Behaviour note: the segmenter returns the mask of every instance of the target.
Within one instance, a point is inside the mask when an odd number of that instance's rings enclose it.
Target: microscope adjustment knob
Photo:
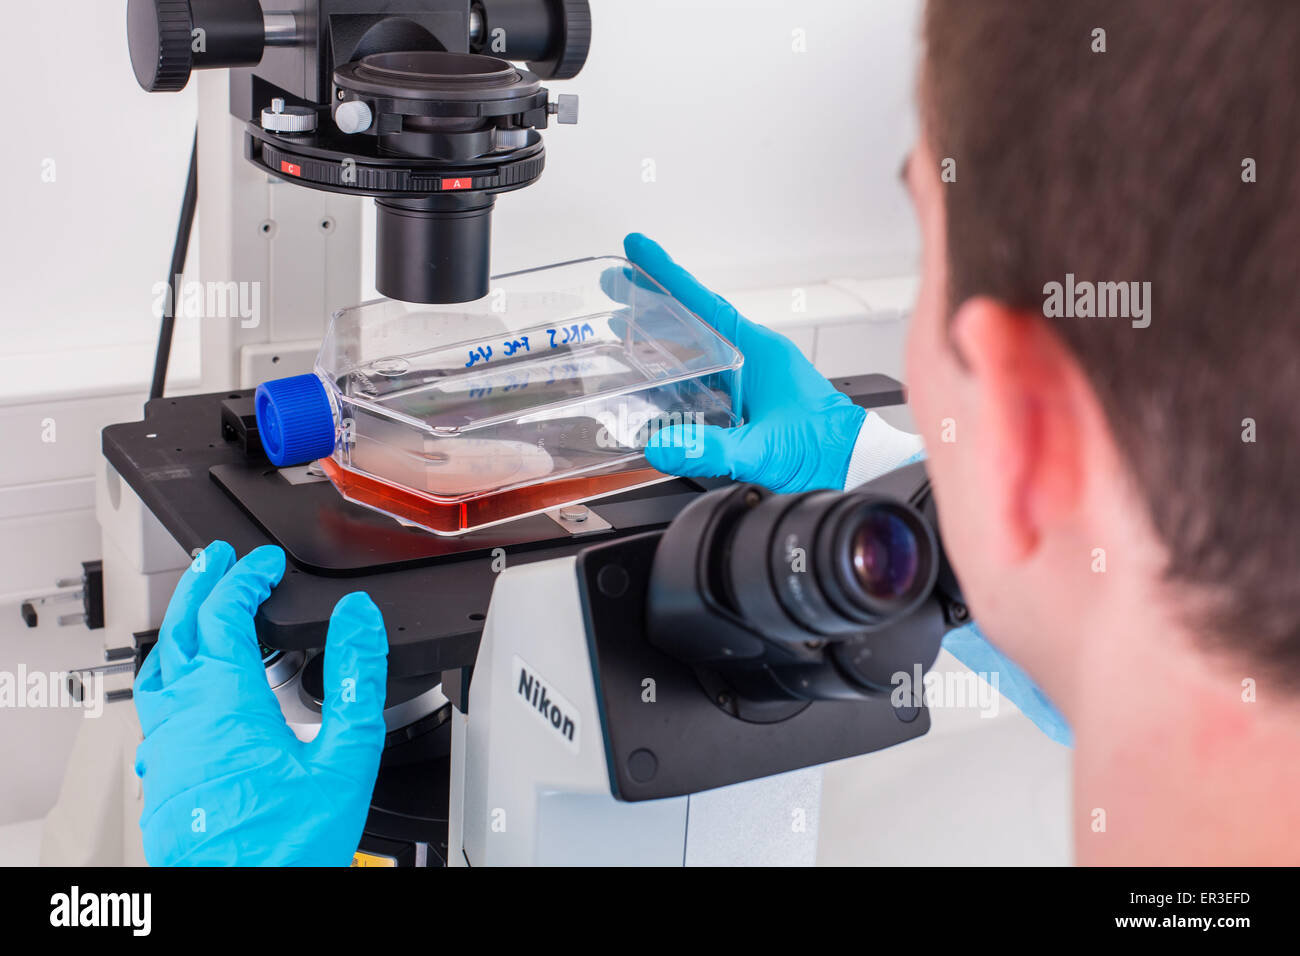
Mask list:
[[[560,94],[554,103],[548,104],[548,113],[556,116],[557,122],[561,124],[573,125],[578,123],[579,107],[579,96],[572,94]]]
[[[129,49],[135,75],[142,88],[149,92],[174,92],[184,89],[193,70],[256,66],[260,63],[267,45],[266,22],[259,0],[128,0],[127,19]]]
[[[349,100],[338,104],[334,115],[335,123],[339,130],[346,134],[360,133],[371,127],[373,120],[373,112],[365,101],[358,100]]]
[[[186,87],[193,67],[192,43],[193,17],[190,0],[129,0],[127,8],[127,24],[130,55],[135,76],[143,89],[150,92],[176,92]]]
[[[553,0],[554,7],[561,19],[558,34],[558,46],[547,54],[544,60],[527,62],[528,69],[545,80],[561,80],[575,78],[584,66],[590,50],[592,30],[592,23],[589,0]]]
[[[287,134],[302,134],[315,131],[317,124],[317,115],[315,110],[297,106],[287,106],[282,98],[275,98],[270,108],[262,110],[261,125],[266,131]]]

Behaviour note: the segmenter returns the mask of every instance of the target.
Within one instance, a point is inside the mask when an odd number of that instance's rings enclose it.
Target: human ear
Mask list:
[[[1017,311],[984,296],[963,301],[950,322],[952,344],[965,364],[966,405],[975,419],[964,432],[978,444],[970,451],[970,471],[979,485],[968,498],[982,500],[990,518],[984,525],[991,557],[1010,564],[1027,560],[1038,550],[1044,531],[1074,516],[1081,494],[1089,431],[1086,424],[1091,393],[1072,354],[1042,317]]]

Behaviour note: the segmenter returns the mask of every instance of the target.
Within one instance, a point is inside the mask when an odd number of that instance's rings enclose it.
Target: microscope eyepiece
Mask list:
[[[850,557],[853,580],[870,599],[885,602],[898,602],[912,592],[921,576],[920,544],[909,520],[887,508],[873,507],[851,534]]]
[[[949,580],[936,527],[926,515],[929,494],[923,466],[917,465],[887,491],[867,487],[859,491],[773,495],[754,485],[723,487],[693,503],[665,533],[657,551],[649,585],[648,632],[651,642],[677,659],[710,672],[749,700],[849,698],[889,691],[892,674],[930,665],[961,597]]]
[[[803,643],[813,636],[834,637],[879,627],[912,610],[933,589],[938,563],[936,537],[922,516],[908,503],[869,493],[816,492],[802,495],[769,495],[735,525],[731,546],[714,555],[723,563],[730,603],[734,610],[754,609],[771,634],[792,643]]]

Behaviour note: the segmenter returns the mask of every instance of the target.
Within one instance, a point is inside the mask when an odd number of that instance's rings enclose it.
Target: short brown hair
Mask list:
[[[1070,273],[1082,280],[1151,282],[1151,325],[1139,329],[1122,319],[1048,318],[1089,377],[1170,556],[1169,580],[1195,585],[1193,626],[1214,644],[1238,651],[1294,686],[1300,685],[1300,352],[1300,4],[1293,0],[1129,0],[929,0],[924,26],[926,57],[921,86],[924,124],[935,158],[955,160],[956,181],[945,183],[951,304],[984,294],[1019,310],[1044,315],[1045,285]]]

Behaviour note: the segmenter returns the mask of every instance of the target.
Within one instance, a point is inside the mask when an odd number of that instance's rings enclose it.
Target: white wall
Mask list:
[[[0,233],[0,284],[7,314],[0,359],[53,347],[82,351],[155,336],[157,324],[151,313],[153,284],[162,279],[170,257],[195,117],[193,92],[152,96],[139,89],[131,69],[125,37],[125,0],[62,0],[58,3],[16,3],[8,11],[10,44],[0,72],[19,112],[6,136],[0,159],[5,227]],[[44,181],[47,160],[54,162],[54,182]]]

